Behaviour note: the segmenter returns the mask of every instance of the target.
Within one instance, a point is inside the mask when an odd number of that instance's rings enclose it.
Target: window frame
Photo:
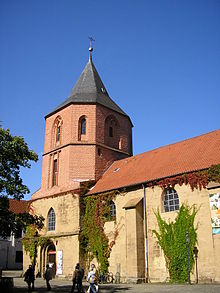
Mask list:
[[[179,197],[175,189],[171,188],[169,188],[165,190],[163,196],[163,208],[164,212],[174,212],[179,210]]]
[[[56,143],[59,143],[60,141],[61,127],[61,125],[58,125],[57,128],[56,139]]]
[[[85,135],[86,133],[86,117],[83,116],[81,119],[80,124],[80,133],[81,135]]]
[[[57,186],[57,183],[58,179],[57,181],[58,177],[57,179],[58,175],[58,161],[59,160],[55,159],[53,161],[53,173],[52,182],[52,186]]]
[[[50,208],[49,212],[48,213],[48,221],[47,225],[48,231],[55,231],[56,217],[55,212],[53,208]]]
[[[116,217],[116,206],[114,202],[114,201],[111,200],[109,204],[110,218],[112,220],[114,220]]]
[[[59,115],[55,118],[53,126],[53,136],[52,134],[51,139],[52,147],[56,146],[54,147],[56,147],[61,144],[62,140],[62,129],[63,121],[61,116]]]

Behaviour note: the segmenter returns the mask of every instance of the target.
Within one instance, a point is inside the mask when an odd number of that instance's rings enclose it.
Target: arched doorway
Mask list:
[[[47,258],[46,265],[49,264],[49,265],[52,269],[53,275],[54,278],[56,274],[56,248],[54,244],[52,243],[50,243],[47,247]]]
[[[46,268],[47,263],[52,269],[53,275],[54,278],[56,274],[56,266],[57,268],[56,259],[56,248],[53,242],[51,241],[49,241],[45,244],[46,245],[42,247],[41,252],[40,260],[41,264],[41,275],[43,275],[46,269]]]

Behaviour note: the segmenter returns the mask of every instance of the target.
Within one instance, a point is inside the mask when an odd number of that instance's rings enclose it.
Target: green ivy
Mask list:
[[[153,230],[153,232],[156,236],[157,240],[163,251],[165,256],[167,268],[168,268],[171,282],[175,282],[182,283],[187,282],[188,278],[188,262],[187,253],[186,234],[188,230],[190,242],[189,243],[189,267],[191,272],[194,264],[193,250],[196,244],[197,240],[197,228],[194,227],[194,222],[197,211],[195,206],[190,207],[187,205],[183,204],[180,208],[176,218],[174,222],[170,222],[168,223],[162,219],[158,209],[156,213],[155,213],[159,227],[159,231]]]
[[[29,225],[26,229],[25,236],[21,241],[25,251],[28,253],[31,261],[32,265],[36,265],[33,263],[37,256],[37,249],[39,246],[41,247],[47,242],[49,238],[47,237],[38,236],[37,234],[37,230],[35,226],[36,225]]]
[[[32,225],[31,225],[27,227],[26,230],[25,236],[21,241],[25,251],[28,253],[32,264],[33,264],[34,260],[35,252],[35,244],[34,237],[36,230],[34,226]]]
[[[88,257],[89,248],[92,255],[92,257],[96,257],[100,267],[100,271],[104,272],[104,273],[108,271],[109,262],[108,259],[110,255],[111,249],[109,245],[109,241],[108,237],[104,234],[104,225],[106,221],[110,220],[110,211],[109,204],[112,199],[115,195],[115,192],[101,195],[86,197],[82,198],[81,206],[83,210],[84,215],[82,219],[82,230],[79,237],[80,245],[80,252],[84,257]]]

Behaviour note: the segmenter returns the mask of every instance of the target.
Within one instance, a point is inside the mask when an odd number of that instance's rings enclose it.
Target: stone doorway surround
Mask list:
[[[40,257],[40,266],[41,270],[40,270],[42,277],[46,269],[46,265],[49,264],[49,265],[52,269],[53,273],[53,278],[55,277],[56,273],[57,264],[56,263],[56,247],[54,243],[50,240],[42,247]]]

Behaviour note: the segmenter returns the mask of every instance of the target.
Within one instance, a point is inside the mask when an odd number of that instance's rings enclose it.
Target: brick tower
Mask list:
[[[128,115],[110,98],[106,89],[92,61],[91,51],[89,61],[85,67],[69,96],[65,101],[46,116],[45,137],[42,171],[41,189],[32,196],[32,199],[62,193],[79,187],[80,182],[91,180],[98,180],[102,175],[106,169],[113,161],[127,157],[132,155],[132,124]]]

